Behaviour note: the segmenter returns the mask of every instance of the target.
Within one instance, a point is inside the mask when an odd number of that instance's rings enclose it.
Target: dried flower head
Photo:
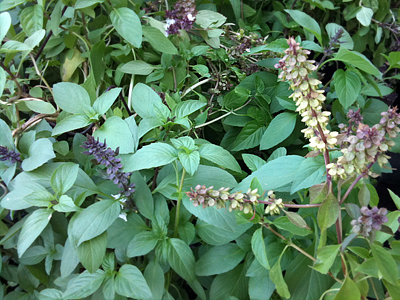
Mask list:
[[[350,222],[353,227],[352,231],[355,233],[358,233],[366,237],[368,237],[372,231],[378,231],[382,229],[382,224],[388,222],[388,217],[386,216],[388,212],[386,208],[380,208],[374,207],[370,209],[364,205],[360,210],[362,216]]]

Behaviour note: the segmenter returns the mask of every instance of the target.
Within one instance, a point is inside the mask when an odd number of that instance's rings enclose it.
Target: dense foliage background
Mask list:
[[[316,0],[290,1],[251,0],[157,1],[127,0],[1,0],[0,5],[0,120],[1,272],[0,299],[94,299],[210,299],[214,300],[279,299],[400,299],[400,242],[393,237],[399,226],[400,198],[390,191],[394,204],[381,202],[374,186],[379,175],[392,172],[386,152],[400,153],[399,132],[400,116],[390,106],[398,105],[400,90],[400,2],[387,0]],[[379,210],[375,206],[391,207],[393,211]],[[306,98],[316,104],[300,104]]]

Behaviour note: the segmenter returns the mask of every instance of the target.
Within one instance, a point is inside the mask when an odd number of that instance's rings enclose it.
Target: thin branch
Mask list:
[[[13,130],[12,135],[13,137],[17,136],[15,135],[20,132],[28,129],[33,126],[34,126],[40,122],[43,119],[49,118],[56,117],[60,114],[59,113],[56,113],[52,114],[38,114],[33,117],[26,122],[20,127]]]
[[[53,92],[51,88],[45,79],[42,75],[40,71],[32,54],[31,53],[29,54],[32,60],[32,62],[34,66],[35,70],[37,74],[45,84],[46,86],[49,90],[53,97],[54,99],[54,95]]]
[[[208,82],[211,80],[212,80],[212,78],[208,78],[206,79],[201,81],[193,85],[183,92],[185,93],[182,94],[182,98],[190,92],[195,89],[199,86]]]
[[[0,66],[9,74],[11,78],[15,83],[17,87],[18,91],[18,95],[9,99],[10,102],[14,102],[12,101],[19,99],[23,93],[22,89],[18,81],[16,76],[11,72],[9,68],[4,65],[3,61],[0,60]]]

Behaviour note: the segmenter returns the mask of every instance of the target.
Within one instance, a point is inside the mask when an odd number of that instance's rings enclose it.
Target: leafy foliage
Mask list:
[[[61,0],[51,1],[3,0],[0,4],[0,219],[1,270],[0,299],[146,299],[241,299],[383,299],[385,295],[397,300],[400,293],[399,272],[400,244],[393,236],[399,227],[400,212],[378,208],[379,197],[374,187],[376,177],[391,168],[385,151],[398,151],[399,113],[385,103],[399,91],[400,47],[399,4],[395,1],[342,1],[338,0],[272,1],[251,0],[209,1],[182,0],[172,1]],[[389,191],[396,205],[400,209],[400,197]]]

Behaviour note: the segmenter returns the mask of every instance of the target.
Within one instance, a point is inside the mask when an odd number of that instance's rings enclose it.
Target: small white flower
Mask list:
[[[118,200],[121,196],[121,194],[118,194],[114,195],[110,195],[116,200]]]
[[[125,213],[120,213],[118,217],[122,219],[126,222],[127,222],[127,214]]]
[[[188,14],[186,15],[188,16],[186,16],[189,21],[194,21],[196,18],[190,13]]]
[[[250,52],[250,49],[248,48],[244,50],[247,52]]]

